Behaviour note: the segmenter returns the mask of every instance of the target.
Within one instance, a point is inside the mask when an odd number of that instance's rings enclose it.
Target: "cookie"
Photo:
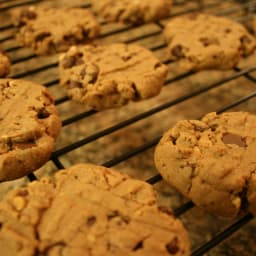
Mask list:
[[[48,177],[31,183],[26,187],[17,189],[9,193],[0,204],[0,244],[3,255],[66,255],[70,256],[99,255],[164,255],[189,256],[189,242],[187,234],[180,221],[175,219],[171,212],[163,211],[156,206],[156,198],[152,187],[147,183],[132,179],[127,176],[106,168],[89,164],[79,164],[56,173],[54,177]]]
[[[94,11],[108,21],[119,21],[127,23],[137,24],[149,22],[158,20],[167,16],[170,12],[172,4],[172,0],[141,0],[137,1],[123,0],[114,1],[110,0],[102,0],[100,1],[96,0],[92,0],[92,7]]]
[[[156,148],[155,153],[155,163],[158,170],[164,179],[184,195],[189,198],[197,205],[218,216],[229,218],[233,218],[237,216],[242,212],[249,210],[256,214],[256,179],[255,175],[256,165],[255,157],[256,145],[256,116],[245,112],[229,112],[219,115],[212,113],[208,114],[200,120],[189,120],[179,121],[175,126],[165,133]]]
[[[4,53],[0,51],[0,77],[5,77],[10,72],[11,64],[9,59],[7,55]]]
[[[0,134],[0,181],[10,180],[21,177],[41,167],[49,158],[54,148],[55,140],[60,130],[61,122],[59,118],[55,107],[53,101],[46,88],[33,82],[23,80],[1,79],[0,82],[0,123],[1,127]]]
[[[31,6],[33,7],[19,9],[12,12],[13,22],[18,27],[18,31],[16,35],[17,40],[23,45],[32,47],[35,52],[39,55],[44,55],[53,53],[66,51],[71,45],[75,45],[81,43],[89,42],[99,34],[100,28],[98,23],[91,12],[82,8],[55,8],[37,7]]]
[[[163,64],[154,56],[152,52],[140,46],[132,44],[131,45],[121,44],[112,44],[104,46],[96,45],[89,45],[77,47],[71,47],[69,51],[61,56],[59,64],[60,82],[67,90],[69,97],[94,109],[99,110],[110,108],[118,107],[126,104],[130,101],[136,101],[149,98],[159,94],[167,75],[167,67]]]
[[[168,45],[168,53],[172,61],[179,61],[179,64],[184,68],[190,70],[215,69],[225,70],[226,69],[230,69],[236,66],[241,58],[248,56],[255,50],[256,44],[255,38],[240,24],[223,17],[218,17],[206,14],[191,14],[172,19],[166,26],[164,31],[164,35]]]

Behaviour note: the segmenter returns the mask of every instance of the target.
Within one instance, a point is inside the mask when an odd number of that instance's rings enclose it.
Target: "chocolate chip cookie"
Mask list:
[[[18,31],[16,35],[17,40],[23,44],[23,45],[32,47],[37,54],[42,55],[66,51],[70,46],[75,44],[89,42],[99,34],[100,28],[98,23],[92,13],[88,10],[81,8],[56,8],[36,7],[32,7],[19,9],[12,12],[13,20],[14,24],[18,27]]]
[[[140,46],[132,44],[131,45],[123,44],[111,44],[104,46],[97,45],[75,46],[71,47],[67,53],[63,54],[60,58],[59,67],[61,84],[67,89],[69,97],[90,107],[97,110],[118,107],[126,104],[130,101],[136,101],[149,98],[159,94],[165,80],[167,73],[167,67],[163,64],[154,56],[152,52]]]
[[[255,174],[256,166],[255,154],[256,146],[256,116],[245,112],[229,112],[219,115],[212,113],[208,114],[200,120],[189,120],[179,121],[175,126],[165,133],[156,148],[155,155],[155,163],[157,168],[165,180],[176,188],[184,195],[191,199],[197,205],[218,216],[227,217],[235,217],[243,211],[251,210],[256,215],[256,178]]]
[[[0,50],[0,77],[4,77],[10,72],[11,64],[9,59],[7,55]]]
[[[181,66],[188,70],[217,69],[230,69],[237,65],[240,59],[249,55],[252,54],[256,47],[256,39],[240,24],[223,17],[218,17],[206,14],[191,14],[172,19],[166,26],[164,31],[164,35],[168,44],[168,52],[171,60],[175,61],[179,61]]]
[[[184,256],[189,255],[189,242],[187,234],[180,221],[174,218],[171,213],[160,209],[156,206],[156,198],[152,187],[147,183],[132,179],[127,176],[106,168],[89,164],[79,164],[56,173],[54,177],[46,177],[38,181],[31,183],[26,187],[11,191],[0,204],[0,243],[2,255],[64,255],[73,256],[96,255],[163,255],[169,255]]]
[[[50,155],[53,150],[56,138],[60,130],[61,123],[51,97],[45,87],[29,81],[5,79],[0,79],[0,124],[1,128],[0,133],[0,181],[10,180],[21,177],[39,168],[49,159]]]
[[[172,4],[172,0],[136,0],[138,1],[130,0],[121,0],[117,1],[107,0],[92,0],[92,6],[94,11],[108,21],[118,21],[135,24],[144,23],[158,20],[167,16],[170,12]]]

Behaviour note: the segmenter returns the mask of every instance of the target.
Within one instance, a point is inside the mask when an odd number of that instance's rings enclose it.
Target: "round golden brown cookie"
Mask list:
[[[8,56],[4,53],[0,51],[0,77],[5,77],[9,73],[11,68],[11,64],[9,59]]]
[[[38,255],[53,255],[73,256],[96,255],[138,255],[153,256],[157,255],[166,256],[174,255],[179,256],[188,256],[190,249],[188,237],[183,225],[172,214],[158,209],[154,192],[151,186],[144,182],[132,179],[127,176],[106,168],[89,164],[79,164],[56,173],[54,177],[48,177],[31,183],[26,187],[11,191],[0,204],[0,247],[3,255],[17,255],[21,256]]]
[[[172,4],[172,0],[120,0],[116,1],[108,0],[92,0],[92,6],[94,11],[108,21],[118,21],[135,24],[144,23],[158,20],[167,16],[170,12]]]
[[[186,69],[190,70],[213,69],[230,69],[237,65],[240,59],[249,55],[255,50],[256,44],[255,38],[240,24],[223,17],[218,17],[206,14],[191,14],[172,19],[166,26],[164,31],[164,35],[168,44],[168,52],[171,60],[180,62],[179,64]]]
[[[60,130],[61,122],[57,114],[57,110],[54,105],[51,97],[45,87],[29,81],[5,79],[1,79],[0,82],[0,143],[0,181],[5,181],[21,177],[41,167],[49,158],[53,150],[56,138]]]
[[[118,107],[126,104],[130,101],[136,101],[149,98],[159,94],[167,75],[167,67],[163,64],[154,56],[152,52],[140,46],[135,45],[117,44],[112,44],[104,46],[91,45],[75,47],[71,47],[67,53],[63,54],[60,58],[59,67],[61,84],[67,89],[69,97],[76,101],[80,102],[94,109],[100,110],[110,108]]]
[[[227,217],[236,217],[240,212],[250,210],[256,215],[256,179],[255,175],[256,165],[255,155],[256,145],[256,116],[245,112],[229,112],[219,115],[213,113],[207,114],[201,121],[197,120],[189,120],[179,121],[175,126],[165,133],[157,147],[155,153],[155,163],[157,168],[165,180],[176,188],[184,195],[191,199],[197,205],[218,216]]]
[[[37,7],[31,6],[33,7],[19,9],[12,12],[13,22],[18,27],[18,31],[16,35],[18,41],[20,41],[23,45],[32,47],[37,54],[42,55],[65,51],[72,45],[79,43],[84,43],[89,41],[96,37],[99,33],[100,29],[98,22],[91,12],[82,8],[55,8]]]

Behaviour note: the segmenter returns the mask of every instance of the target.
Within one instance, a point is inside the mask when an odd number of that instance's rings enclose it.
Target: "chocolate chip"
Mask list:
[[[158,62],[154,65],[154,69],[156,69],[162,66],[162,63]]]
[[[172,136],[169,137],[173,144],[174,145],[176,145],[177,138],[176,138]]]
[[[96,222],[96,217],[94,216],[89,216],[87,219],[87,226],[89,227],[93,226]]]
[[[98,78],[99,70],[98,66],[94,65],[95,69],[93,73],[91,75],[91,79],[87,82],[91,83],[95,83],[96,82]]]
[[[73,56],[71,56],[65,59],[64,60],[63,67],[64,69],[71,68],[73,66],[75,66],[76,60],[77,59]]]
[[[75,81],[69,81],[67,84],[68,89],[79,88],[83,88],[83,84],[79,82]]]
[[[228,28],[223,31],[226,33],[230,33],[232,30],[229,28]]]
[[[225,133],[222,138],[223,143],[228,144],[235,144],[239,146],[240,147],[245,147],[247,146],[245,142],[245,139],[242,137],[238,135],[229,133]]]
[[[87,38],[90,32],[90,30],[83,28],[82,29],[82,35],[86,38]]]
[[[120,18],[123,14],[125,11],[125,9],[119,9],[118,13],[116,13],[116,20],[120,20]]]
[[[130,222],[130,218],[127,216],[125,216],[120,213],[116,210],[113,210],[113,211],[107,214],[107,217],[108,221],[112,220],[114,218],[119,217],[124,223],[128,224]]]
[[[127,61],[133,57],[131,55],[128,55],[120,57],[125,61]]]
[[[21,27],[27,24],[25,23],[27,22],[20,20],[15,21],[18,23],[15,23],[16,26],[20,28]]]
[[[179,45],[174,46],[171,51],[172,55],[174,55],[176,57],[181,58],[185,57],[184,53],[183,52],[183,48],[182,46],[178,44]]]
[[[19,27],[21,27],[25,25],[26,25],[27,21],[26,23],[26,20],[32,20],[36,18],[37,16],[38,15],[34,12],[29,10],[24,10],[19,14],[21,15],[17,18],[16,22],[18,23],[16,25]]]
[[[107,219],[110,220],[118,216],[120,216],[118,211],[117,210],[113,210],[113,211],[107,214]]]
[[[97,80],[98,76],[96,75],[92,75],[92,79],[91,77],[90,81],[88,81],[89,83],[94,84]]]
[[[22,18],[26,18],[32,20],[36,18],[37,16],[38,15],[34,12],[29,10],[23,10],[20,15]]]
[[[143,240],[140,241],[133,247],[132,251],[136,251],[143,248]]]
[[[250,38],[246,35],[242,35],[244,36],[240,37],[240,40],[241,44],[238,50],[240,51],[243,57],[246,57],[247,56],[246,45],[251,43],[252,42]]]
[[[35,41],[41,41],[45,39],[46,38],[51,36],[51,33],[49,32],[43,32],[39,33],[37,36],[36,34]]]
[[[64,69],[71,68],[71,67],[80,65],[84,64],[84,62],[82,58],[80,58],[84,55],[82,53],[78,53],[72,56],[66,57],[63,62],[63,65],[62,65]]]
[[[202,46],[207,47],[211,45],[218,45],[220,44],[218,39],[216,38],[207,38],[203,37],[205,38],[199,38],[199,41],[204,45]]]
[[[13,148],[13,143],[11,139],[8,139],[6,143],[7,143],[8,150],[12,150]]]
[[[172,241],[167,244],[166,243],[166,248],[168,252],[169,253],[173,255],[175,254],[179,251],[178,240],[176,236]]]
[[[80,71],[80,75],[83,80],[86,74],[86,68],[85,67]]]
[[[14,143],[13,146],[14,149],[22,149],[22,150],[34,147],[37,145],[33,142],[25,142],[23,143]]]
[[[18,191],[17,195],[20,196],[26,196],[30,193],[26,190],[24,189],[19,191]]]
[[[138,90],[137,89],[136,85],[133,81],[131,84],[132,89],[133,87],[135,100],[142,98],[141,97]]]
[[[39,110],[37,114],[37,117],[40,119],[44,119],[49,117],[50,115],[50,113],[44,108],[43,108]]]
[[[0,225],[0,230],[2,228],[3,224],[1,222]]]
[[[190,20],[196,20],[198,16],[198,13],[192,13],[187,16]]]
[[[218,127],[218,124],[214,124],[210,126],[211,131],[214,132],[215,132]]]
[[[240,37],[240,42],[243,44],[249,44],[253,41],[246,35],[242,35],[244,36]]]
[[[74,41],[75,39],[74,35],[70,34],[71,35],[64,35],[63,38],[65,41]]]

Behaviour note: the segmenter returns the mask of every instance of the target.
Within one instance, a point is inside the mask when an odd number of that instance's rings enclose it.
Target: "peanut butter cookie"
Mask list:
[[[18,27],[18,31],[16,35],[17,40],[21,42],[23,45],[32,47],[35,52],[40,55],[51,54],[53,53],[66,51],[71,45],[75,45],[79,43],[84,43],[90,41],[99,34],[100,28],[98,23],[92,13],[88,10],[81,8],[54,8],[38,7],[30,6],[32,7],[19,9],[12,12],[13,22]]]
[[[168,44],[168,52],[171,60],[180,62],[181,66],[189,70],[216,69],[230,69],[236,66],[241,58],[252,54],[256,47],[256,40],[242,25],[226,18],[214,16],[206,14],[191,14],[172,19],[166,26],[164,31],[164,35]]]
[[[0,143],[0,181],[10,180],[21,177],[41,167],[49,158],[53,150],[56,138],[60,130],[61,123],[51,97],[46,89],[42,86],[32,82],[21,80],[1,79],[0,82]]]
[[[242,211],[250,210],[256,215],[256,178],[255,174],[256,166],[255,154],[256,146],[256,116],[245,112],[228,112],[223,114],[218,115],[214,113],[207,114],[201,121],[197,120],[189,120],[179,121],[175,126],[165,133],[157,147],[155,153],[155,160],[156,166],[163,178],[183,194],[189,198],[197,205],[218,216],[227,217],[235,217]]]
[[[92,6],[94,11],[108,21],[121,21],[127,23],[137,24],[140,23],[144,23],[158,20],[167,16],[170,12],[172,4],[172,0],[120,0],[116,1],[108,0],[92,0]]]
[[[174,255],[179,256],[188,256],[190,249],[188,237],[183,225],[169,212],[159,209],[156,204],[156,198],[152,187],[147,183],[132,179],[127,176],[106,168],[89,164],[80,164],[58,172],[52,177],[48,177],[31,183],[26,187],[11,191],[0,204],[0,244],[2,255],[17,255],[21,256],[38,255],[61,255],[66,256],[103,255],[109,256],[118,255],[138,255],[153,256],[157,255],[166,256]]]
[[[82,103],[93,109],[100,110],[117,107],[127,104],[130,101],[136,101],[149,98],[159,94],[167,75],[167,67],[163,64],[154,56],[152,52],[140,46],[132,44],[131,45],[123,44],[112,44],[104,46],[91,45],[75,47],[71,47],[67,53],[63,54],[60,58],[59,67],[61,84],[67,89],[69,97],[74,100]]]

